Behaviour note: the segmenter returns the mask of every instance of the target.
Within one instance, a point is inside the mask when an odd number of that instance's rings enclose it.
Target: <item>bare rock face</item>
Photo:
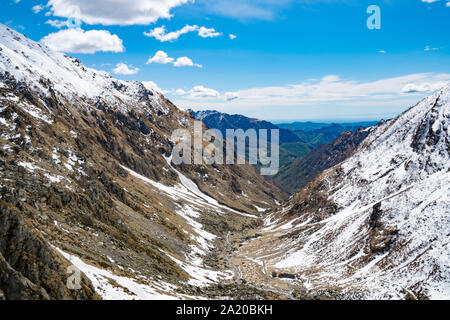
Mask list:
[[[46,291],[41,287],[35,285],[29,280],[18,272],[13,269],[6,261],[2,255],[0,255],[0,269],[1,275],[0,284],[2,288],[0,295],[0,300],[18,300],[22,299],[27,300],[48,300],[49,297]]]
[[[86,277],[82,277],[81,289],[77,290],[69,290],[66,285],[66,269],[69,265],[62,257],[55,253],[41,236],[30,233],[27,225],[21,218],[21,213],[6,207],[2,203],[2,209],[0,215],[0,232],[2,235],[0,242],[0,286],[2,289],[2,294],[5,299],[100,299],[91,284]]]

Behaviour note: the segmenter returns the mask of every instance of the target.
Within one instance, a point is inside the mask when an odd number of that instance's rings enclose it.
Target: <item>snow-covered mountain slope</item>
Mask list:
[[[0,231],[0,297],[12,298],[92,299],[102,297],[152,298],[159,295],[177,298],[196,297],[217,297],[223,295],[216,290],[219,283],[233,285],[229,266],[218,258],[227,231],[243,229],[258,222],[258,208],[274,206],[281,192],[249,165],[235,166],[175,166],[168,160],[174,147],[171,135],[175,129],[192,130],[194,119],[189,113],[179,110],[162,95],[138,82],[128,82],[115,79],[106,73],[85,67],[77,60],[51,50],[0,24]],[[68,257],[86,274],[82,277],[81,290],[73,291],[66,286]],[[226,296],[237,296],[243,292],[229,292]]]
[[[5,26],[0,23],[0,70],[9,73],[16,81],[26,83],[31,88],[44,94],[48,94],[48,84],[51,83],[52,89],[67,99],[89,99],[82,102],[83,106],[92,99],[102,98],[122,109],[126,110],[127,103],[133,103],[134,108],[147,107],[145,102],[138,103],[144,96],[150,100],[152,106],[167,115],[169,110],[164,107],[159,93],[149,88],[145,88],[144,84],[137,82],[128,82],[112,78],[108,73],[85,67],[78,59],[51,50],[43,44],[32,41],[25,36]]]
[[[400,298],[450,298],[450,89],[449,85],[416,105],[395,119],[376,127],[363,142],[356,153],[341,164],[324,172],[292,199],[286,207],[279,211],[271,213],[266,219],[262,237],[250,242],[241,250],[252,253],[252,248],[259,248],[251,256],[265,264],[268,270],[297,274],[297,285],[315,292],[327,292],[333,297]]]

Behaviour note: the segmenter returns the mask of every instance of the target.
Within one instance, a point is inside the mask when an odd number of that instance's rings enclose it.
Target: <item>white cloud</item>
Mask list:
[[[326,83],[337,82],[340,80],[340,77],[336,75],[329,75],[327,76],[326,76],[322,78],[322,82]]]
[[[435,82],[433,83],[420,83],[416,84],[412,83],[405,85],[401,91],[403,93],[430,93],[438,90],[446,85],[446,82]]]
[[[377,51],[382,54],[384,54],[388,53],[384,50],[379,50],[381,51]]]
[[[185,66],[202,68],[203,66],[199,64],[194,63],[190,58],[186,57],[182,57],[175,59],[171,57],[169,57],[167,53],[161,50],[159,50],[156,54],[147,61],[147,64],[155,63],[162,64],[172,64],[176,67],[187,67]]]
[[[202,100],[207,99],[218,99],[227,101],[231,101],[239,98],[239,94],[236,92],[226,92],[222,95],[221,93],[216,90],[202,86],[203,85],[197,85],[199,86],[194,86],[191,90],[187,91],[180,89],[174,90],[167,92],[176,96],[184,96],[188,99],[193,99],[191,100],[200,99]]]
[[[159,50],[151,59],[150,57],[146,64],[156,63],[161,64],[166,64],[171,63],[175,60],[174,59],[169,57],[166,52]]]
[[[198,35],[203,38],[208,38],[217,37],[223,34],[218,32],[213,28],[208,28],[201,26],[198,31]]]
[[[428,51],[426,52],[431,51],[436,51],[440,49],[438,48],[433,47],[429,46],[426,46],[424,49],[424,51]]]
[[[446,7],[450,7],[450,2],[447,2],[446,5]]]
[[[180,57],[174,62],[174,66],[177,67],[187,67],[185,66],[191,67],[195,67],[202,68],[203,66],[199,64],[194,63],[190,58],[186,57]]]
[[[50,25],[54,27],[59,29],[67,26],[67,21],[65,20],[61,20],[56,19],[52,20],[47,20],[45,23]]]
[[[236,39],[237,37],[237,36],[233,34],[229,34],[229,38],[232,40]]]
[[[192,1],[190,0],[99,0],[49,0],[48,5],[53,15],[58,17],[69,18],[74,18],[74,12],[80,13],[78,18],[88,24],[117,25],[147,25],[155,22],[159,19],[164,18],[168,19],[172,17],[171,9]]]
[[[422,2],[429,3],[433,3],[441,0],[421,0]]]
[[[99,51],[106,52],[124,52],[123,41],[116,35],[112,35],[109,31],[103,30],[95,30],[85,31],[81,29],[65,29],[46,36],[40,41],[52,49],[58,51],[70,53],[81,53],[92,54]]]
[[[175,95],[184,95],[188,94],[187,92],[182,89],[178,89],[175,91]]]
[[[180,89],[174,92],[179,98],[174,102],[182,108],[196,108],[200,106],[207,107],[203,102],[208,101],[209,106],[213,103],[215,107],[232,108],[236,111],[243,107],[250,108],[294,107],[306,106],[316,109],[320,106],[339,106],[347,109],[356,106],[361,107],[364,111],[369,105],[378,108],[384,108],[388,106],[410,106],[421,97],[450,84],[450,74],[421,73],[367,82],[363,82],[352,80],[345,80],[336,75],[327,75],[320,79],[312,79],[296,84],[284,86],[260,87],[240,90],[233,92],[226,92],[222,94],[216,90],[199,85],[186,92]]]
[[[189,97],[194,98],[216,98],[220,97],[220,93],[217,91],[213,89],[207,88],[203,86],[199,85],[200,86],[194,86],[189,92]]]
[[[32,7],[32,11],[36,14],[40,12],[44,9],[44,6],[42,5],[36,5]]]
[[[113,69],[113,71],[115,74],[126,75],[132,75],[138,73],[140,69],[138,68],[132,68],[132,67],[127,65],[124,63],[119,63],[115,66],[117,67]]]
[[[173,41],[177,40],[181,35],[186,34],[192,32],[197,32],[198,36],[205,38],[212,37],[217,37],[223,34],[218,32],[213,28],[200,27],[196,25],[190,26],[192,25],[185,25],[182,29],[168,33],[165,26],[160,27],[150,30],[150,32],[144,32],[144,36],[152,37],[162,42]]]
[[[344,80],[334,75],[325,76],[321,79],[312,79],[296,84],[283,86],[261,87],[239,90],[230,94],[229,92],[222,95],[218,94],[207,96],[213,99],[214,107],[233,107],[238,109],[244,107],[293,107],[306,106],[314,108],[321,105],[337,105],[346,106],[357,105],[361,107],[376,105],[382,106],[389,105],[410,105],[417,101],[423,94],[435,91],[450,83],[450,74],[420,73],[368,82],[363,82],[352,80]],[[193,108],[201,105],[202,99],[197,99],[198,95],[192,94],[191,90],[188,95],[175,102],[183,108]],[[229,100],[235,95],[239,98]]]
[[[193,26],[186,25],[186,26],[179,30],[174,32],[171,32],[167,33],[165,26],[155,28],[149,32],[144,32],[144,35],[148,37],[153,37],[158,40],[162,42],[170,41],[174,41],[178,39],[182,34],[186,34],[190,32],[195,31],[195,27]]]

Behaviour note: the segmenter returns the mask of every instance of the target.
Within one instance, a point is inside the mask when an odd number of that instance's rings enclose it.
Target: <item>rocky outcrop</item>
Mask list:
[[[90,282],[86,277],[82,277],[80,290],[69,290],[66,285],[67,276],[66,271],[70,264],[54,251],[41,236],[30,231],[30,226],[23,220],[22,215],[18,210],[8,208],[6,204],[2,202],[0,216],[0,288],[5,299],[100,299]]]

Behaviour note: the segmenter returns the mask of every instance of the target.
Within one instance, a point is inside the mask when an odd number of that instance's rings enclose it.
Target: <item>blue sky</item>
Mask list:
[[[276,121],[313,120],[371,120],[392,117],[450,81],[450,0],[386,0],[382,1],[338,0],[265,0],[242,1],[232,0],[45,0],[41,1],[21,0],[3,0],[0,21],[36,40],[77,57],[90,67],[104,70],[121,79],[145,81],[148,86],[157,87],[180,108],[213,109]],[[366,25],[368,6],[375,4],[381,8],[381,30],[369,30]],[[71,24],[69,29],[66,22],[69,17]]]

